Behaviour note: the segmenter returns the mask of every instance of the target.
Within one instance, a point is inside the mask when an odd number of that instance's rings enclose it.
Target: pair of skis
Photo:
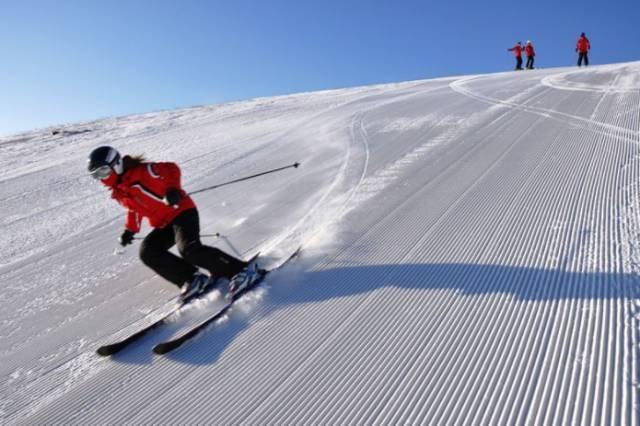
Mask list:
[[[225,299],[225,304],[217,311],[182,334],[170,340],[158,344],[153,348],[153,352],[157,354],[165,354],[177,348],[192,338],[200,333],[210,325],[224,316],[231,308],[233,304],[245,294],[260,284],[268,274],[283,267],[291,260],[299,255],[301,248],[299,247],[292,254],[279,264],[264,272],[260,277],[250,284],[229,295]],[[145,327],[133,334],[117,342],[102,346],[96,350],[96,354],[103,356],[110,356],[117,353],[155,329],[166,323],[168,319],[178,312],[186,305],[194,301],[203,297],[215,288],[213,285],[212,288],[205,292],[191,297],[180,302],[177,306],[164,316],[153,323]]]

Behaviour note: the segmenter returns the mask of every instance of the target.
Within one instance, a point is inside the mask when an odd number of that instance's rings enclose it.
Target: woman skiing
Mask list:
[[[174,162],[147,162],[143,157],[121,156],[117,150],[108,146],[101,146],[91,152],[88,162],[88,170],[92,177],[99,180],[111,190],[112,198],[127,209],[125,229],[119,238],[120,245],[125,246],[132,243],[135,234],[140,230],[142,218],[146,218],[153,229],[144,239],[140,247],[140,257],[143,262],[161,276],[181,288],[181,296],[184,300],[203,291],[220,277],[244,280],[250,275],[257,272],[257,266],[254,262],[249,269],[246,262],[229,255],[218,249],[204,245],[200,242],[199,217],[195,203],[181,187],[181,170]],[[175,244],[182,258],[168,251]],[[210,276],[200,272],[198,266],[210,271]]]

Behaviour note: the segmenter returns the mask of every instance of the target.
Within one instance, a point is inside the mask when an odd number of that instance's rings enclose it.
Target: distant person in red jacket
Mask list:
[[[511,51],[513,51],[516,59],[516,65],[515,70],[522,70],[522,50],[523,50],[521,42],[517,42],[515,46],[506,50]]]
[[[525,53],[527,57],[527,61],[525,67],[527,69],[534,69],[534,63],[535,51],[531,41],[529,40],[528,40],[524,48]]]
[[[132,243],[135,234],[140,231],[142,218],[146,218],[153,229],[144,239],[140,247],[140,257],[143,262],[161,276],[181,288],[181,297],[185,299],[201,292],[220,277],[231,278],[246,268],[247,263],[229,255],[218,249],[204,245],[200,242],[199,216],[195,203],[181,187],[181,171],[175,163],[167,162],[147,162],[143,157],[121,156],[118,151],[108,146],[102,146],[92,151],[89,157],[88,170],[93,177],[99,180],[111,190],[111,197],[127,209],[125,228],[119,239],[120,245],[125,246]],[[176,244],[181,257],[175,255],[168,250]],[[198,266],[208,270],[211,276],[200,272]]]
[[[586,67],[589,65],[588,54],[590,50],[590,41],[586,36],[584,32],[582,32],[576,44],[576,51],[579,55],[578,62],[578,67],[582,66],[583,60]]]

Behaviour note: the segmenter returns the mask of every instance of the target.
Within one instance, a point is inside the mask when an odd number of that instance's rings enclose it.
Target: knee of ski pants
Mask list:
[[[150,245],[145,241],[142,241],[139,250],[139,256],[141,260],[145,265],[149,266],[153,265],[157,263],[158,256],[159,254],[158,250],[156,250]]]
[[[185,244],[178,244],[178,251],[183,258],[183,259],[188,260],[193,256],[200,251],[202,247],[202,243],[198,241],[193,241]]]

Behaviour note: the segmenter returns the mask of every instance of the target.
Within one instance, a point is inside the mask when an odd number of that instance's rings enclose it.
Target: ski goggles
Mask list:
[[[99,167],[90,172],[91,175],[94,179],[99,180],[103,180],[107,178],[111,175],[112,171],[111,167],[109,165],[106,165]]]

